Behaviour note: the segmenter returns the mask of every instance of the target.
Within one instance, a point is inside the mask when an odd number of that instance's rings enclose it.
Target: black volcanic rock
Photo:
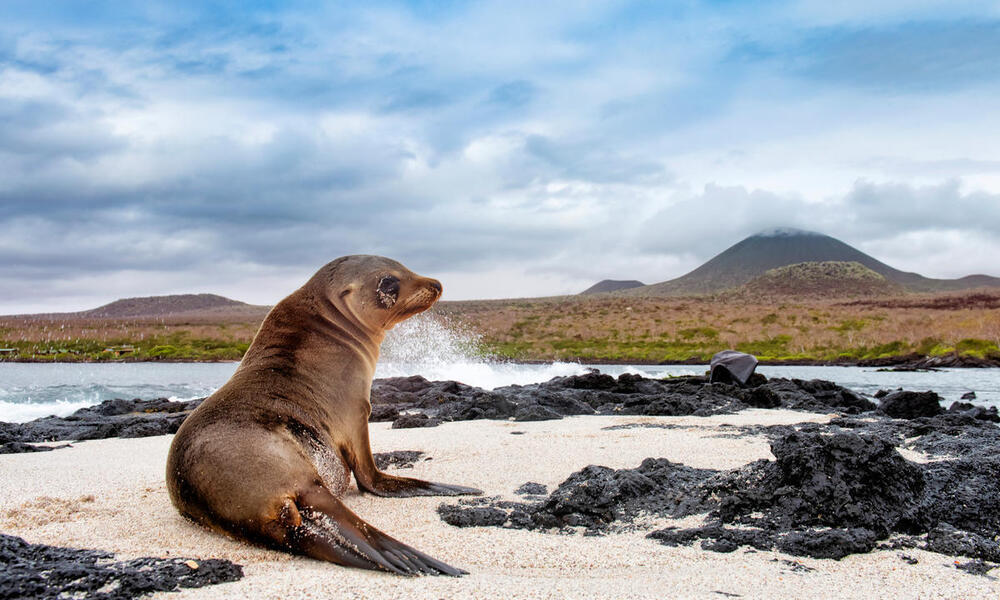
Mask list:
[[[922,417],[931,417],[941,414],[944,410],[940,403],[941,399],[937,394],[931,391],[924,392],[896,391],[884,396],[881,400],[878,407],[879,412],[894,418],[911,419]]]
[[[391,428],[394,429],[420,428],[425,427],[434,427],[440,425],[441,421],[435,418],[429,418],[427,415],[420,413],[410,414],[400,416],[393,421]]]
[[[21,442],[7,442],[0,445],[0,454],[6,454],[29,453],[50,451],[71,446],[68,444],[64,445],[52,446],[37,445]]]
[[[782,408],[815,412],[826,412],[835,411],[851,414],[874,410],[877,405],[852,391],[825,380],[808,380],[775,378],[753,388],[740,391],[740,395],[749,399],[755,394],[772,394],[778,398]],[[773,404],[773,399],[759,397],[751,402],[764,402]]]
[[[793,432],[772,443],[771,447],[777,461],[759,461],[714,481],[709,488],[710,493],[720,498],[718,516],[722,522],[782,530],[805,527],[840,527],[868,529],[883,537],[913,519],[913,508],[918,504],[924,489],[923,473],[920,468],[902,458],[891,444],[881,439],[864,437],[848,432],[830,434]]]
[[[583,527],[595,532],[613,529],[616,522],[630,522],[641,515],[682,516],[706,511],[715,504],[714,500],[694,497],[687,491],[719,472],[707,469],[697,469],[662,459],[645,459],[638,468],[616,470],[601,466],[591,465],[571,475],[546,498],[536,503],[498,501],[494,498],[478,498],[462,500],[456,505],[441,504],[438,511],[444,521],[457,526],[498,526],[529,529]],[[516,493],[544,493],[544,486],[526,483]]]
[[[201,403],[203,398],[184,402],[176,402],[163,398],[150,400],[107,400],[97,405],[80,409],[65,417],[50,416],[19,424],[0,423],[0,443],[60,441],[102,439],[114,437],[143,437],[175,433],[189,413]]]
[[[837,558],[882,547],[917,548],[1000,563],[1000,426],[955,410],[934,416],[901,421],[871,413],[834,419],[830,424],[804,423],[798,425],[742,428],[746,434],[768,434],[775,460],[759,460],[737,469],[721,472],[694,469],[662,459],[646,459],[639,468],[618,470],[592,465],[572,474],[548,497],[536,502],[512,502],[491,498],[476,498],[438,508],[443,519],[451,524],[533,529],[582,527],[593,534],[633,527],[638,514],[675,517],[708,512],[706,524],[693,529],[668,528],[652,532],[647,536],[668,545],[699,543],[704,549],[727,553],[744,546],[818,558]],[[950,458],[919,464],[908,461],[896,451],[897,444]]]
[[[26,598],[52,600],[67,598],[101,598],[107,600],[123,600],[136,598],[156,592],[176,591],[182,588],[196,588],[219,583],[236,581],[243,577],[242,566],[223,559],[141,558],[124,561],[112,561],[114,555],[102,551],[68,548],[29,543],[18,537],[0,533],[0,598]]]
[[[393,451],[381,453],[374,453],[373,456],[377,469],[383,470],[390,466],[394,466],[398,468],[412,468],[417,461],[422,459],[425,453],[421,451],[414,451],[403,450],[399,451]]]
[[[550,420],[572,415],[604,414],[611,415],[707,415],[733,413],[748,407],[773,408],[852,414],[874,409],[875,405],[851,391],[824,380],[768,379],[758,374],[752,376],[745,387],[720,383],[710,383],[702,375],[652,380],[633,373],[616,377],[593,372],[576,376],[558,377],[544,383],[506,386],[490,391],[453,381],[429,381],[419,376],[379,379],[372,384],[370,421],[392,421],[395,428],[433,426],[441,422],[486,419],[527,421]],[[100,439],[112,437],[143,437],[175,433],[189,413],[200,404],[202,399],[179,403],[161,398],[150,400],[110,400],[77,411],[66,417],[47,417],[20,424],[0,422],[0,444]],[[996,414],[968,408],[978,412],[978,418],[996,418]],[[27,450],[24,446],[9,446],[6,451]]]

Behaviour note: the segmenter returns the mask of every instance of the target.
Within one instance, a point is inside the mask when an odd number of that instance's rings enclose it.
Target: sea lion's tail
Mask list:
[[[364,521],[322,486],[317,486],[300,496],[295,502],[302,524],[292,529],[284,540],[286,545],[298,552],[318,559],[354,567],[376,570],[383,570],[402,575],[439,575],[460,576],[468,572],[450,566],[411,547],[382,532]]]

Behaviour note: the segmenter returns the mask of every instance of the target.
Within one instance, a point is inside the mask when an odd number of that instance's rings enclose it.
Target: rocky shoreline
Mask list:
[[[760,359],[760,364],[770,366],[835,366],[882,367],[903,370],[925,370],[949,368],[1000,368],[1000,358],[993,356],[980,357],[967,354],[952,353],[938,356],[930,356],[919,354],[908,354],[888,356],[871,359],[859,359],[847,358],[831,360],[796,358],[781,360]],[[0,363],[39,363],[46,364],[61,363],[68,364],[83,363],[87,364],[147,362],[178,363],[238,363],[240,360],[226,359],[202,359],[144,358],[124,357],[96,360],[82,357],[78,360],[54,360],[50,358],[24,357],[1,357]],[[614,360],[580,357],[563,357],[559,361],[598,365],[708,365],[703,358],[691,358],[686,360],[654,361],[637,359],[627,360]],[[553,360],[545,359],[519,359],[512,361],[521,364],[549,364]]]
[[[830,382],[752,376],[745,386],[709,382],[706,377],[692,376],[658,380],[627,374],[616,378],[595,372],[534,384],[485,390],[453,381],[430,381],[418,376],[375,380],[372,391],[372,421],[391,422],[393,428],[432,427],[447,422],[487,419],[520,422],[555,420],[577,415],[656,416],[706,416],[735,413],[747,409],[779,409],[837,415],[826,423],[725,428],[721,436],[763,436],[769,439],[774,460],[759,460],[732,470],[697,469],[652,455],[635,468],[619,469],[583,464],[552,491],[530,481],[515,490],[521,501],[492,497],[441,503],[439,517],[454,527],[483,526],[593,535],[641,529],[646,517],[698,517],[697,525],[646,530],[650,543],[693,545],[715,552],[731,552],[739,548],[778,550],[792,555],[835,559],[879,549],[922,549],[962,558],[956,563],[969,572],[987,575],[1000,561],[1000,418],[996,410],[958,401],[945,410],[934,392],[883,391],[870,399]],[[172,433],[201,400],[181,403],[162,400],[111,400],[64,417],[49,417],[22,424],[0,423],[0,453],[40,450],[39,442],[66,442],[114,437],[143,437]],[[403,451],[377,456],[381,463],[402,468],[427,458],[418,451]],[[676,426],[641,420],[612,428]]]

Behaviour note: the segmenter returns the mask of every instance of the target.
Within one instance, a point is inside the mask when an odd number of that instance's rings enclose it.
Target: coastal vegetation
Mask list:
[[[927,295],[906,295],[848,300],[722,294],[708,297],[650,298],[607,295],[439,303],[430,313],[444,316],[451,325],[476,333],[485,354],[516,360],[577,360],[587,362],[704,362],[720,350],[730,348],[754,354],[762,360],[776,362],[851,362],[909,357],[961,356],[1000,361],[1000,290]],[[264,306],[260,311],[149,318],[86,318],[59,316],[0,317],[0,360],[108,361],[117,360],[238,360],[247,348],[266,311]]]
[[[478,331],[491,353],[515,359],[638,362],[703,362],[722,349],[735,349],[753,354],[768,362],[852,362],[910,356],[933,357],[954,354],[988,360],[1000,360],[1000,292],[937,296],[903,296],[892,299],[840,301],[832,300],[716,297],[712,298],[637,298],[607,296],[585,300],[574,298],[446,304],[439,309],[452,319]]]

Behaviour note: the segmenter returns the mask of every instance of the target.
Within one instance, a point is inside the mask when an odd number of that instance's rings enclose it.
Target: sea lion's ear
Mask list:
[[[397,301],[400,289],[400,280],[394,276],[389,275],[381,278],[376,291],[376,302],[381,308],[388,309],[392,307]]]
[[[351,287],[340,292],[339,297],[343,298],[350,294],[353,290],[352,291]]]

